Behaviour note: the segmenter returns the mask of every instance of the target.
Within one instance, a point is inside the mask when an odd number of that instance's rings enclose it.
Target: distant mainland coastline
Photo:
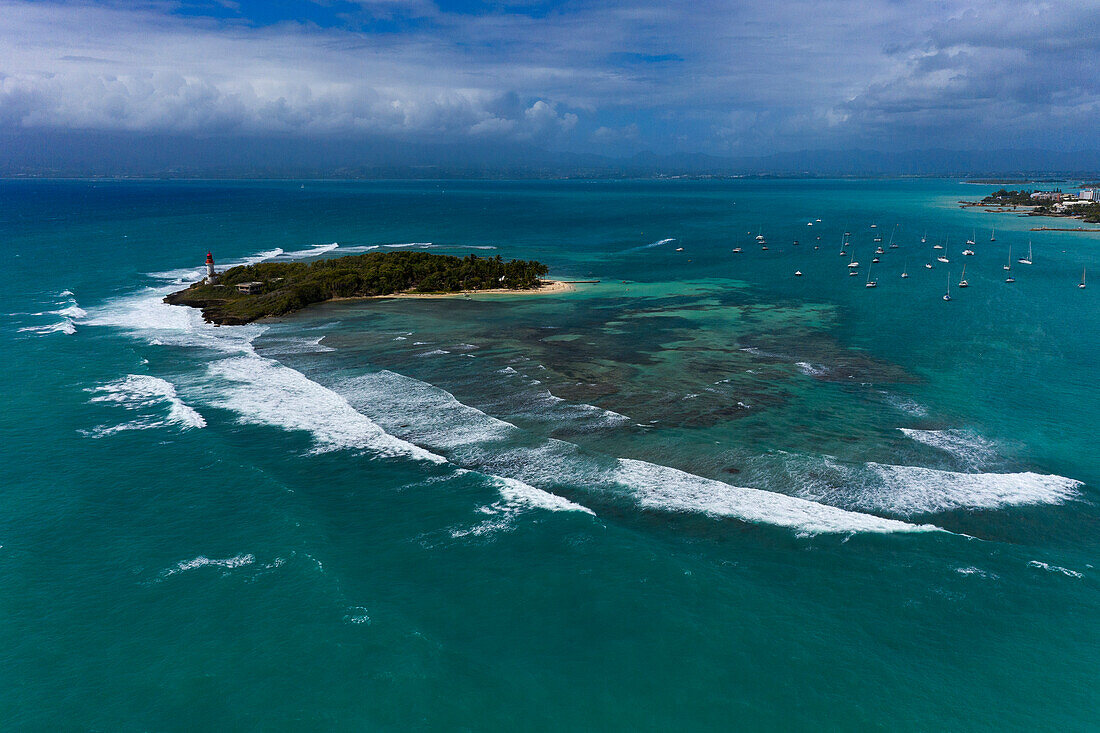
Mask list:
[[[1021,216],[1039,216],[1077,219],[1089,223],[1100,223],[1100,203],[1097,199],[1098,189],[1087,187],[1080,190],[1080,195],[1056,191],[1009,190],[1002,188],[978,201],[959,201],[960,206],[964,208],[981,207],[986,213],[1016,213]],[[1061,231],[1095,231],[1082,228],[1062,228]]]
[[[240,325],[267,317],[286,315],[316,303],[357,298],[400,297],[444,297],[476,293],[547,293],[573,289],[568,283],[542,280],[549,268],[541,262],[469,256],[459,257],[419,252],[374,252],[311,262],[266,262],[234,267],[216,275],[213,281],[203,280],[163,298],[166,303],[200,308],[206,321],[220,325]]]

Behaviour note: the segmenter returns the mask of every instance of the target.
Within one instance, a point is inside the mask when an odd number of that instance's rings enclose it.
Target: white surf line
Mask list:
[[[940,529],[928,524],[919,525],[826,505],[805,498],[757,489],[739,487],[652,463],[588,453],[573,444],[553,439],[541,439],[458,401],[450,393],[426,383],[385,370],[338,382],[333,385],[351,404],[393,432],[403,433],[409,441],[442,453],[460,465],[496,475],[517,479],[530,486],[568,484],[615,496],[630,496],[645,508],[678,513],[698,513],[784,527],[802,534],[875,532],[920,532]]]
[[[267,329],[263,326],[214,326],[203,321],[197,309],[163,303],[163,296],[178,286],[174,282],[114,299],[93,310],[89,324],[118,328],[149,344],[204,348],[228,356],[207,364],[207,376],[222,383],[221,389],[212,390],[205,384],[193,390],[195,400],[236,412],[240,422],[266,424],[286,429],[308,431],[313,437],[319,452],[340,449],[362,449],[385,457],[400,456],[437,463],[447,462],[442,457],[388,434],[367,417],[351,408],[339,395],[306,378],[303,374],[274,360],[259,356],[252,346],[253,340]],[[274,257],[283,250],[270,250],[244,260],[254,262]],[[158,274],[162,280],[178,279],[179,270]]]
[[[833,473],[815,481],[800,493],[806,498],[825,501],[858,510],[882,511],[906,517],[960,510],[991,510],[1014,506],[1064,503],[1078,498],[1081,481],[1055,475],[1045,475],[1032,472],[1006,473],[964,473],[914,466],[889,465],[871,462],[860,466],[846,467],[830,462]]]
[[[267,425],[309,432],[314,438],[317,452],[350,449],[363,449],[384,457],[402,456],[444,464],[446,459],[387,433],[373,421],[350,406],[347,401],[334,392],[309,379],[296,370],[264,357],[250,354],[216,361],[209,365],[208,374],[217,386],[211,404],[236,412],[240,423]]]

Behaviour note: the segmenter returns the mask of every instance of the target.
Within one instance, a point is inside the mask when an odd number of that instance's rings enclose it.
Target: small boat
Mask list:
[[[1086,269],[1087,268],[1083,267],[1081,282],[1077,285],[1079,289],[1084,289],[1086,286]]]
[[[877,228],[877,224],[872,222],[871,227],[873,229]]]
[[[944,255],[941,255],[935,259],[940,262],[943,263],[948,263],[949,259],[945,256]]]
[[[768,248],[765,243],[761,245],[761,250],[764,251],[768,250]]]
[[[854,250],[851,256],[851,260],[847,267],[851,269],[858,268],[859,264],[855,259],[854,254]]]
[[[873,241],[877,243],[881,243],[883,241],[882,240],[881,236],[878,236],[874,237]]]
[[[685,251],[683,247],[679,247],[674,251],[679,252]]]
[[[819,219],[814,220],[818,223],[819,223],[823,220]]]
[[[793,240],[793,246],[797,246],[799,245],[799,241],[797,240]]]
[[[736,247],[732,249],[733,254],[734,253],[742,253],[743,251],[744,250],[740,247]]]
[[[1032,245],[1029,239],[1029,249],[1027,257],[1018,259],[1018,262],[1021,264],[1032,265]]]
[[[994,227],[991,231],[990,241],[994,242],[996,241],[995,234],[995,229]]]
[[[849,231],[845,231],[844,234],[845,237],[849,237],[851,236],[851,232]]]
[[[885,250],[880,246],[881,247],[876,248],[875,253],[876,254],[884,254]]]
[[[865,287],[869,288],[873,288],[877,287],[877,279],[871,279],[870,268],[868,270],[868,278]]]
[[[1008,250],[1008,262],[1002,268],[1007,271],[1011,270],[1011,244]]]
[[[808,226],[812,227],[813,226],[813,222],[808,222],[807,225]]]
[[[927,235],[926,231],[920,240],[922,244],[925,244],[927,241],[926,237]]]
[[[968,287],[968,282],[965,278],[965,265],[964,263],[958,286],[960,288],[964,288]]]
[[[975,245],[976,243],[975,238],[976,240],[976,233],[977,232],[973,233],[971,238],[966,241],[967,246],[968,245]]]
[[[804,274],[799,270],[795,270],[797,271],[793,274],[797,277],[800,277]]]
[[[901,274],[901,278],[906,279],[910,276],[907,272],[907,259],[903,268],[903,273]]]
[[[896,225],[892,231],[891,237],[889,241],[889,248],[897,248],[898,246],[894,241],[895,236],[898,224],[894,224]]]
[[[947,281],[947,290],[943,296],[943,301],[950,301],[952,298],[950,292],[950,273],[949,271]]]
[[[943,244],[938,243],[933,245],[933,249],[944,249],[944,248]]]
[[[855,276],[859,275],[858,270],[852,269],[853,270],[849,270],[849,276]]]
[[[873,263],[878,263],[880,262],[880,258],[876,256],[877,257],[873,257],[872,262]]]
[[[961,253],[965,256],[972,256],[975,254],[973,250],[969,249],[966,249]]]

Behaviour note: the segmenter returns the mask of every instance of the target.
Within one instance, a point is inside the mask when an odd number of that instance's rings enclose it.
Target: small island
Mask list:
[[[206,321],[220,325],[242,325],[265,317],[286,315],[310,305],[336,299],[382,297],[404,295],[449,295],[474,292],[528,292],[549,289],[541,277],[548,273],[547,266],[538,262],[473,256],[459,257],[418,252],[371,253],[307,262],[269,262],[233,267],[220,274],[213,273],[213,260],[208,256],[208,275],[206,279],[165,297],[166,303],[200,308]]]

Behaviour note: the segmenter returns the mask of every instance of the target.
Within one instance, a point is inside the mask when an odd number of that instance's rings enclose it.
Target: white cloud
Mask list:
[[[601,0],[525,15],[521,5],[483,15],[446,13],[427,0],[362,0],[364,18],[400,20],[402,31],[360,33],[355,22],[332,30],[294,21],[270,26],[171,15],[171,5],[108,6],[0,0],[0,127],[151,131],[202,134],[378,135],[436,140],[519,140],[564,147],[616,145],[736,152],[849,144],[869,135],[943,147],[1005,132],[1037,142],[1088,125],[1100,106],[1100,77],[1091,70],[1100,47],[1100,8],[1093,4],[1043,4],[987,0],[942,0],[934,6],[883,0],[855,3],[797,0],[779,4],[673,0],[649,7]],[[618,123],[625,115],[636,121],[633,128]]]

